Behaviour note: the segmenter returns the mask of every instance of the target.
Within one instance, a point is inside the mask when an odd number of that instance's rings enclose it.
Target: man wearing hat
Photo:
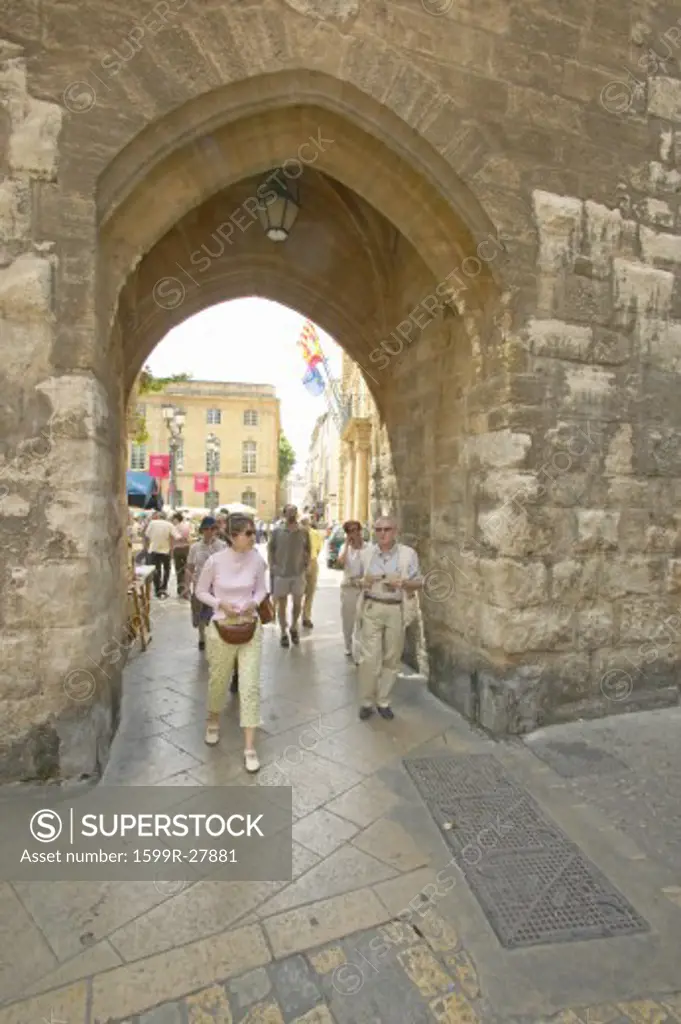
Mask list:
[[[213,609],[199,601],[195,594],[195,587],[202,570],[209,557],[224,549],[228,544],[218,536],[218,525],[216,519],[211,516],[205,516],[201,522],[199,529],[201,539],[191,545],[187,559],[185,571],[185,595],[191,602],[191,614],[193,627],[199,629],[199,650],[205,650],[205,630],[213,615]]]

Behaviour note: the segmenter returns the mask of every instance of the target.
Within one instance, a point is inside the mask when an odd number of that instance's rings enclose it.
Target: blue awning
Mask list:
[[[132,471],[128,470],[126,473],[126,483],[128,503],[136,507],[147,508],[154,504],[153,500],[158,491],[158,481],[148,473],[139,471]]]

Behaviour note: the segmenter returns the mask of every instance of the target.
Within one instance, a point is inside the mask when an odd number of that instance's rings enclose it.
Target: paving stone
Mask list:
[[[165,1000],[179,997],[200,987],[214,983],[215,979],[224,979],[269,962],[271,955],[259,927],[249,926],[194,942],[184,946],[104,973],[92,980],[92,1016],[101,1020],[114,1019],[143,1011]]]
[[[380,818],[352,840],[353,845],[388,864],[397,870],[407,872],[427,865],[429,861],[429,854],[423,851],[400,824],[385,818]]]
[[[290,954],[309,949],[360,930],[384,923],[390,917],[371,890],[363,889],[325,900],[269,918],[263,924],[276,957],[280,958]]]
[[[326,856],[353,836],[357,831],[357,826],[325,810],[320,809],[295,823],[293,830],[293,839],[321,856]]]
[[[276,995],[283,1013],[287,1017],[293,1014],[299,1015],[311,1009],[321,1001],[322,995],[313,978],[311,968],[303,956],[299,955],[271,965],[270,972]]]
[[[270,1001],[265,1003],[260,1003],[250,1008],[242,1018],[234,1022],[234,1024],[285,1024],[285,1022],[280,1009],[275,1002]]]
[[[477,999],[480,995],[480,990],[478,976],[472,959],[464,949],[453,953],[449,952],[444,954],[443,959],[446,966],[457,986],[468,999]],[[591,1023],[596,1024],[595,1020]]]
[[[259,917],[265,918],[295,906],[337,895],[341,893],[373,884],[394,876],[394,870],[374,858],[351,846],[346,846],[334,852],[295,882],[288,886],[260,907],[257,912]]]
[[[475,1024],[479,1018],[467,1000],[457,993],[451,993],[443,997],[438,997],[432,1000],[429,1005],[435,1019],[440,1024]]]
[[[183,1024],[182,1004],[179,1002],[168,1002],[142,1015],[138,1019],[140,1024]],[[193,1024],[204,1024],[203,1018],[195,1015],[189,1018]]]
[[[345,953],[340,945],[330,946],[307,956],[312,967],[317,974],[323,975],[331,973],[347,961]]]
[[[188,1018],[188,1024],[232,1024],[232,1015],[226,991],[221,985],[213,985],[189,997],[185,1001]],[[160,1021],[153,1024],[166,1024],[166,1022]],[[179,1024],[179,1022],[167,1022],[167,1024]]]
[[[361,827],[366,827],[376,820],[384,815],[398,802],[399,798],[383,783],[377,777],[372,777],[351,789],[340,797],[328,803],[325,809],[345,818]]]
[[[303,1016],[295,1018],[290,1024],[336,1024],[327,1006],[319,1006],[311,1010]]]
[[[13,1004],[0,1010],[0,1024],[42,1024],[45,1020],[50,1024],[65,1022],[69,1024],[86,1024],[87,990],[87,983],[82,981],[61,989],[48,992],[27,1000]]]
[[[265,968],[258,968],[228,982],[228,991],[234,996],[238,1009],[245,1009],[259,1000],[263,1000],[270,992],[272,985],[270,978]]]
[[[426,944],[421,944],[410,948],[398,954],[398,958],[405,971],[424,997],[428,999],[435,997],[441,993],[450,991],[454,986],[451,978],[446,972]]]

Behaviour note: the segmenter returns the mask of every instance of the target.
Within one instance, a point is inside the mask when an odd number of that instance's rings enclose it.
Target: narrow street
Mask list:
[[[203,741],[207,667],[184,605],[174,598],[153,604],[153,642],[146,653],[134,652],[126,669],[123,717],[103,785],[292,785],[294,814],[294,879],[290,882],[199,882],[169,891],[154,883],[29,883],[0,886],[0,932],[12,962],[0,964],[0,1024],[79,1024],[140,1018],[140,1024],[243,1024],[471,1021],[654,1022],[681,1020],[681,832],[677,799],[681,757],[677,744],[680,712],[667,710],[553,728],[523,741],[492,742],[428,693],[423,678],[406,673],[397,683],[394,721],[357,721],[354,668],[344,656],[338,614],[339,574],[325,568],[322,555],[313,631],[304,635],[299,649],[281,650],[275,629],[268,626],[263,659],[263,720],[260,778],[244,774],[234,697],[225,712],[221,745],[210,749]],[[646,931],[580,940],[579,929],[535,944],[501,943],[490,921],[503,933],[510,911],[487,917],[481,905],[507,897],[497,883],[479,903],[473,891],[505,843],[507,858],[542,846],[533,822],[539,812],[555,825],[553,842],[588,860],[645,922]],[[476,877],[461,871],[415,783],[414,758],[448,756],[479,780],[491,771],[508,797],[468,844]],[[515,909],[514,927],[541,929],[541,898],[529,872],[527,905]],[[570,908],[569,871],[562,898]],[[510,859],[501,877],[514,882]]]

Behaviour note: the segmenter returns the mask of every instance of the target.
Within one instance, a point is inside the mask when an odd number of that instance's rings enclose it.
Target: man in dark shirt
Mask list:
[[[289,638],[287,620],[288,595],[292,595],[292,610],[290,634],[290,641],[297,646],[299,642],[298,623],[300,616],[305,586],[306,573],[310,562],[311,551],[308,531],[302,528],[297,520],[298,509],[293,505],[286,505],[283,511],[285,523],[273,530],[268,545],[268,557],[272,594],[277,606],[281,635],[281,647],[289,647]]]

